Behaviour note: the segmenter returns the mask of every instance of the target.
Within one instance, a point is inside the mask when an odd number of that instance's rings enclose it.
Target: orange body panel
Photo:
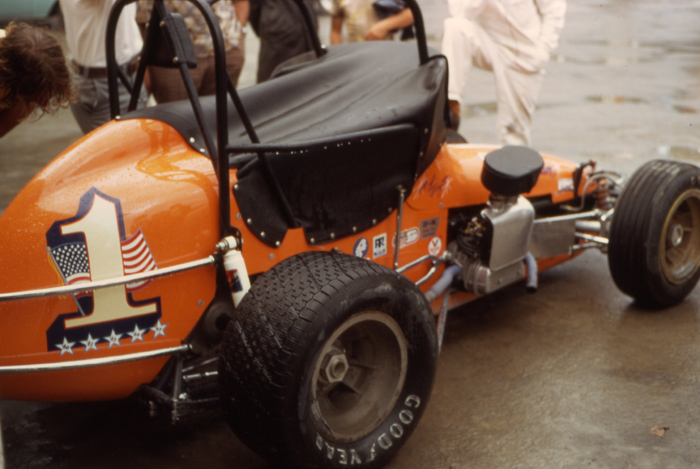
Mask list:
[[[485,156],[490,152],[501,147],[495,146],[465,144],[445,145],[431,166],[420,176],[407,203],[412,207],[419,210],[432,209],[436,207],[452,208],[486,204],[490,195],[481,183],[480,178]],[[550,196],[554,204],[572,199],[574,187],[573,175],[578,165],[569,161],[549,155],[542,155],[545,163],[537,183],[531,192],[524,196],[529,197]]]
[[[3,293],[65,285],[47,250],[47,232],[55,221],[76,217],[81,197],[93,188],[121,203],[124,235],[130,236],[140,229],[159,268],[203,258],[211,254],[218,239],[217,181],[210,160],[193,151],[172,128],[156,121],[130,120],[106,125],[83,139],[60,156],[35,177],[10,205],[0,219],[2,266],[0,278]],[[215,289],[215,267],[208,267],[159,279],[132,294],[132,303],[159,301],[160,324],[165,327],[159,335],[150,328],[135,339],[127,334],[132,330],[117,330],[116,334],[122,334],[118,344],[93,336],[94,347],[73,338],[71,351],[62,352],[47,340],[47,331],[59,316],[77,312],[76,302],[69,296],[0,303],[0,365],[19,365],[105,357],[180,345],[213,297]],[[92,368],[88,370],[19,375],[0,375],[0,397],[14,399],[82,400],[127,397],[142,383],[151,381],[168,358],[160,358],[117,366]],[[140,314],[139,309],[131,308],[126,314]],[[87,244],[91,252],[101,248]],[[111,314],[107,305],[106,318]]]
[[[91,280],[124,275],[114,253],[129,251],[128,242],[140,232],[158,269],[210,256],[219,240],[218,185],[211,160],[192,149],[174,129],[159,121],[136,119],[107,124],[76,143],[44,169],[20,193],[0,218],[1,293],[60,286],[67,282],[64,269],[58,269],[61,246],[67,246],[78,237],[89,253]],[[181,345],[214,297],[216,268],[208,267],[157,279],[130,292],[124,285],[92,292],[93,311],[81,316],[78,307],[86,299],[67,296],[0,303],[0,366],[46,363],[121,355]],[[488,194],[479,181],[484,154],[496,147],[465,145],[446,146],[417,182],[404,205],[401,226],[399,267],[426,255],[440,256],[446,249],[449,209],[486,203]],[[0,398],[39,400],[82,400],[119,398],[132,394],[140,384],[152,381],[168,358],[161,358],[81,370],[0,376]],[[309,245],[301,229],[290,229],[280,247],[270,248],[248,231],[232,196],[231,201],[231,223],[243,232],[243,254],[250,275],[264,272],[282,260],[305,251],[337,249],[394,268],[397,221],[395,213],[368,230],[324,245]],[[530,196],[550,195],[555,203],[573,198],[573,163],[545,155],[545,168]],[[431,266],[425,262],[403,273],[414,282],[426,276]],[[541,269],[563,262],[570,256],[540,260]],[[440,277],[442,267],[420,288],[426,291]],[[96,258],[116,267],[109,272],[97,269]],[[453,306],[475,297],[467,294],[453,298]],[[235,170],[231,171],[231,186],[236,183]]]

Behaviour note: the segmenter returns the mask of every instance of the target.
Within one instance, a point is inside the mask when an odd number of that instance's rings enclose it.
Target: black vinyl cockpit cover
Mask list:
[[[443,56],[435,56],[421,66],[415,43],[380,41],[331,46],[324,56],[307,60],[292,60],[277,70],[274,78],[249,88],[239,90],[240,98],[262,144],[300,145],[309,142],[308,151],[267,154],[270,164],[293,213],[294,221],[285,219],[258,158],[233,156],[230,163],[239,168],[237,188],[234,193],[243,217],[261,240],[272,246],[278,245],[293,222],[303,227],[308,241],[320,243],[352,234],[384,219],[397,207],[399,184],[409,193],[417,176],[433,161],[445,139],[446,127],[445,119],[447,64]],[[150,118],[166,122],[177,130],[198,150],[204,146],[189,100],[139,110],[128,114],[123,118]],[[229,146],[251,143],[234,108],[229,105]],[[214,97],[201,97],[201,102],[208,128],[215,129]]]

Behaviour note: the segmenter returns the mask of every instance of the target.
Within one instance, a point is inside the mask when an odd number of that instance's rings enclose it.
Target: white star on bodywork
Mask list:
[[[96,346],[97,342],[98,343],[99,339],[93,339],[89,333],[88,336],[86,340],[85,341],[81,341],[79,342],[85,345],[85,353],[86,353],[91,349],[98,350]]]
[[[143,337],[143,333],[148,329],[139,329],[138,325],[135,325],[135,328],[133,332],[128,332],[127,334],[132,337],[131,343],[133,343],[138,340],[143,341],[144,341]]]
[[[61,352],[60,356],[63,356],[64,353],[71,353],[69,354],[74,355],[72,348],[75,343],[76,342],[68,342],[67,338],[65,336],[62,344],[56,344],[57,347],[60,348]]]
[[[166,334],[164,332],[165,328],[169,325],[168,324],[162,325],[159,319],[157,323],[153,328],[149,329],[154,332],[154,334],[153,338],[157,338],[160,334],[161,335],[166,338]]]
[[[110,336],[106,337],[104,337],[104,339],[109,341],[109,347],[107,348],[111,348],[114,345],[121,346],[120,341],[120,340],[123,335],[124,334],[116,334],[114,330],[113,328]]]

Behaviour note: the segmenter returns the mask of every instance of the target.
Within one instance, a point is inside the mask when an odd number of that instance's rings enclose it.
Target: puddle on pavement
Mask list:
[[[590,96],[586,97],[586,101],[594,103],[605,104],[652,104],[649,100],[643,98],[614,95],[602,95],[598,96]],[[688,106],[673,104],[663,102],[665,103],[661,103],[662,107],[676,112],[682,114],[697,114],[699,113],[698,109]]]
[[[697,114],[698,110],[694,108],[686,106],[678,105],[673,105],[672,108],[673,110],[682,114]]]
[[[697,164],[700,160],[700,147],[680,146],[661,145],[656,148],[656,154],[662,158],[692,162]]]
[[[601,95],[599,96],[592,96],[586,97],[587,101],[595,103],[608,104],[621,104],[625,103],[636,104],[647,104],[649,103],[646,99],[634,97],[628,97],[616,95]]]
[[[588,102],[599,104],[638,104],[649,105],[654,103],[644,98],[615,95],[598,95],[596,96],[589,96],[584,99]],[[473,118],[497,114],[497,102],[485,102],[468,105],[462,112],[462,118]],[[659,105],[666,109],[682,114],[699,114],[700,110],[689,106],[680,105],[663,102]],[[538,109],[558,107],[559,104],[546,103],[538,104]],[[563,105],[568,103],[560,103]]]
[[[613,56],[591,59],[585,59],[568,57],[561,55],[556,55],[552,57],[552,61],[560,63],[565,63],[583,65],[596,65],[614,66],[616,67],[637,64],[650,63],[655,61],[657,57],[646,57],[642,58],[638,57],[629,57]]]

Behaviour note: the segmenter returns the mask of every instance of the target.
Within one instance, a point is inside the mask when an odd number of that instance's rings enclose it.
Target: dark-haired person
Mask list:
[[[57,40],[47,31],[21,23],[11,23],[0,37],[0,138],[33,114],[38,117],[44,114],[56,112],[59,107],[67,107],[72,97],[71,78],[63,52]]]

